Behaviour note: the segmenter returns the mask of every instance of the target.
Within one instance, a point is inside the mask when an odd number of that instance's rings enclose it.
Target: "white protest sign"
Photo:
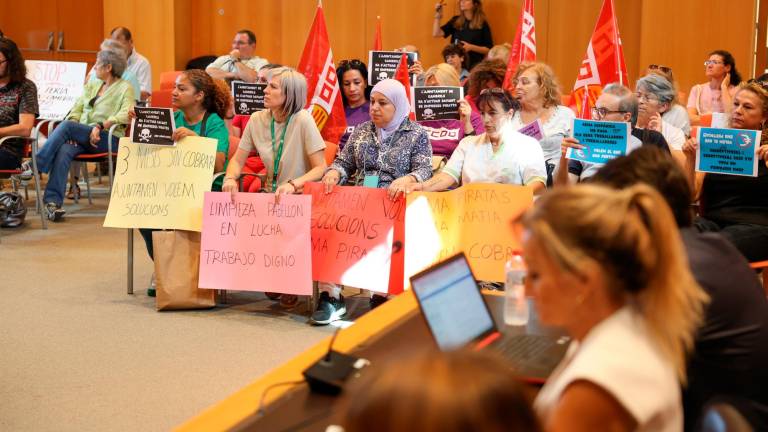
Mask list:
[[[34,82],[38,89],[39,118],[50,120],[63,120],[78,99],[83,94],[86,69],[86,63],[26,60],[27,77]]]

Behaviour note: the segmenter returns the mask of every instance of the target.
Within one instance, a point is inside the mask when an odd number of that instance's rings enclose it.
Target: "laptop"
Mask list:
[[[410,278],[412,288],[428,328],[439,348],[444,351],[457,349],[469,346],[475,349],[491,349],[498,352],[511,363],[512,368],[526,381],[542,385],[566,353],[570,339],[562,335],[523,334],[503,335],[499,330],[483,297],[464,253],[459,253],[415,275]]]

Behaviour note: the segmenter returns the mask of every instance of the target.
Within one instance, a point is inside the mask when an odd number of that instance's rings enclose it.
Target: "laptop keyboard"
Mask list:
[[[500,351],[508,358],[514,360],[529,361],[537,358],[556,343],[550,337],[531,335],[517,335],[515,336],[501,338],[498,343],[493,344],[493,348]]]

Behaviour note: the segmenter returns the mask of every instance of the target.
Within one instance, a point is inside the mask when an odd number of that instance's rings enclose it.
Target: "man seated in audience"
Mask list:
[[[29,136],[34,124],[35,119],[39,113],[36,87],[34,83],[26,77],[26,69],[24,60],[20,51],[17,46],[12,40],[5,38],[0,38],[0,138],[10,136]],[[24,153],[25,141],[10,139],[0,144],[0,169],[15,169],[19,167]]]
[[[679,228],[694,278],[710,297],[710,304],[706,307],[704,324],[697,333],[693,353],[688,362],[687,385],[683,390],[684,415],[686,430],[692,430],[701,417],[703,405],[714,400],[731,404],[744,415],[756,430],[768,430],[768,343],[768,303],[757,278],[740,252],[724,237],[716,233],[699,233],[693,226],[693,217],[690,204],[692,198],[691,190],[684,173],[666,152],[647,146],[609,162],[592,177],[592,181],[616,188],[626,188],[638,183],[645,183],[657,189],[664,197],[672,210]]]
[[[248,82],[257,82],[257,71],[269,62],[265,59],[255,55],[256,37],[252,31],[245,29],[237,32],[232,43],[232,50],[229,54],[218,57],[215,61],[208,66],[205,70],[215,79],[223,79],[230,83],[233,80],[240,80]]]
[[[617,83],[606,85],[591,112],[592,120],[620,122],[628,122],[631,126],[631,134],[628,138],[628,153],[643,145],[650,145],[662,148],[669,152],[668,144],[662,134],[653,130],[636,128],[639,105],[637,97],[630,89]],[[562,185],[582,181],[592,176],[602,165],[574,160],[566,160],[566,151],[568,147],[579,149],[583,148],[574,137],[564,137],[561,147],[561,158],[555,178],[555,185]]]
[[[459,351],[445,352],[430,351],[410,358],[401,358],[389,364],[381,365],[354,385],[345,401],[341,424],[345,432],[382,432],[387,431],[410,432],[434,431],[447,432],[475,431],[496,432],[508,431],[537,432],[542,430],[521,384],[511,371],[508,363],[488,352]]]
[[[151,66],[147,58],[140,54],[136,51],[130,30],[125,27],[117,27],[111,31],[111,38],[122,43],[126,49],[127,57],[127,70],[134,74],[140,84],[140,100],[145,101],[150,96],[152,91]]]

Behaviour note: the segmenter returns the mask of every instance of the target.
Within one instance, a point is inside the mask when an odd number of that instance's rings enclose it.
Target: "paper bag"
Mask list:
[[[174,231],[156,231],[152,233],[153,241],[156,288],[156,306],[158,310],[201,309],[215,307],[215,290],[198,289],[199,264],[201,236],[199,232],[176,230]]]

